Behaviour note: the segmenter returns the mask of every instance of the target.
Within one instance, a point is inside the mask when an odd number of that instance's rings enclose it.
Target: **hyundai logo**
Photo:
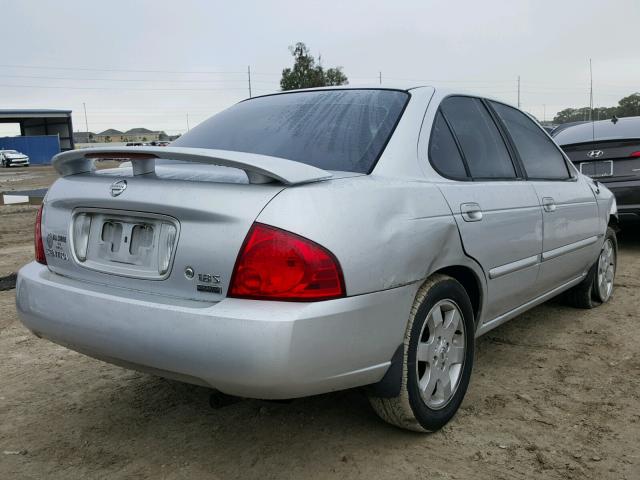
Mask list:
[[[604,153],[603,151],[599,150],[593,150],[589,152],[588,151],[587,155],[589,158],[593,158],[592,159],[601,157]]]
[[[123,179],[115,182],[110,186],[110,192],[112,197],[115,197],[120,195],[127,187],[127,181]]]

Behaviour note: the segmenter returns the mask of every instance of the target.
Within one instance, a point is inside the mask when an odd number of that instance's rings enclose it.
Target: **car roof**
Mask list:
[[[634,139],[640,138],[640,116],[636,117],[626,117],[617,119],[617,123],[610,120],[605,120],[583,123],[569,127],[561,131],[554,136],[554,140],[560,145],[568,145],[598,141],[611,140]]]
[[[423,88],[430,88],[439,94],[440,97],[445,97],[451,95],[458,95],[478,97],[494,101],[517,108],[512,104],[504,100],[485,95],[481,93],[463,89],[440,86],[436,83],[428,84],[430,83],[410,82],[400,82],[386,83],[382,85],[378,83],[371,83],[353,84],[337,86],[319,87],[272,92],[272,93],[252,97],[245,100],[247,100],[275,95],[280,95],[301,92],[337,90],[354,90],[363,89],[386,90],[397,90],[409,92],[416,89]]]

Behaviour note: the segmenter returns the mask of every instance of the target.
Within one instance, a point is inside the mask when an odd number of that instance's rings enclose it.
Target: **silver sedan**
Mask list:
[[[615,201],[608,189],[579,173],[550,137],[526,114],[502,102],[449,90],[422,86],[398,88],[335,88],[288,92],[245,100],[207,120],[167,147],[114,147],[71,151],[57,155],[53,164],[62,177],[50,188],[36,223],[36,261],[21,268],[16,288],[19,317],[35,334],[107,362],[213,388],[229,395],[267,399],[292,398],[363,386],[377,414],[390,423],[416,431],[435,431],[448,422],[459,408],[471,377],[475,338],[560,293],[576,307],[591,308],[611,299],[617,258]],[[122,159],[121,168],[95,171],[95,160]]]

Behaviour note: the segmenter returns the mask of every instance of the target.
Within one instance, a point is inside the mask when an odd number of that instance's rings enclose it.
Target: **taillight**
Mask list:
[[[325,248],[310,240],[287,231],[259,223],[255,223],[250,230],[239,253],[231,279],[228,296],[238,298],[292,301],[317,301],[345,297],[344,281],[341,268],[335,256]]]
[[[630,157],[635,158],[640,158],[640,151],[635,151],[630,154]]]
[[[42,216],[43,208],[44,204],[41,204],[39,208],[36,216],[35,229],[34,241],[35,247],[35,261],[47,266],[47,262],[44,249],[42,237],[42,228],[41,230]]]

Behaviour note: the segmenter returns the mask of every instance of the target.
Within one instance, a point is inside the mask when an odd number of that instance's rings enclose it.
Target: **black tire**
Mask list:
[[[389,423],[405,429],[421,432],[432,432],[438,430],[451,420],[457,411],[465,395],[469,382],[473,365],[475,341],[475,326],[473,312],[469,297],[463,286],[453,278],[442,274],[435,274],[422,285],[417,294],[412,307],[405,334],[401,386],[399,395],[391,398],[369,397],[372,407],[381,418]],[[428,406],[421,396],[419,388],[419,364],[417,367],[417,358],[418,344],[430,312],[440,301],[451,301],[458,307],[464,329],[464,354],[457,383],[449,400],[440,408],[435,409]]]
[[[564,298],[567,304],[576,308],[587,309],[594,308],[610,300],[612,293],[605,299],[600,293],[598,287],[598,266],[602,248],[600,254],[582,282],[574,287],[567,291]],[[617,262],[617,238],[614,230],[610,226],[607,230],[603,243],[603,247],[609,239],[613,245],[614,255],[614,261]],[[615,275],[616,265],[614,262],[614,273]]]

